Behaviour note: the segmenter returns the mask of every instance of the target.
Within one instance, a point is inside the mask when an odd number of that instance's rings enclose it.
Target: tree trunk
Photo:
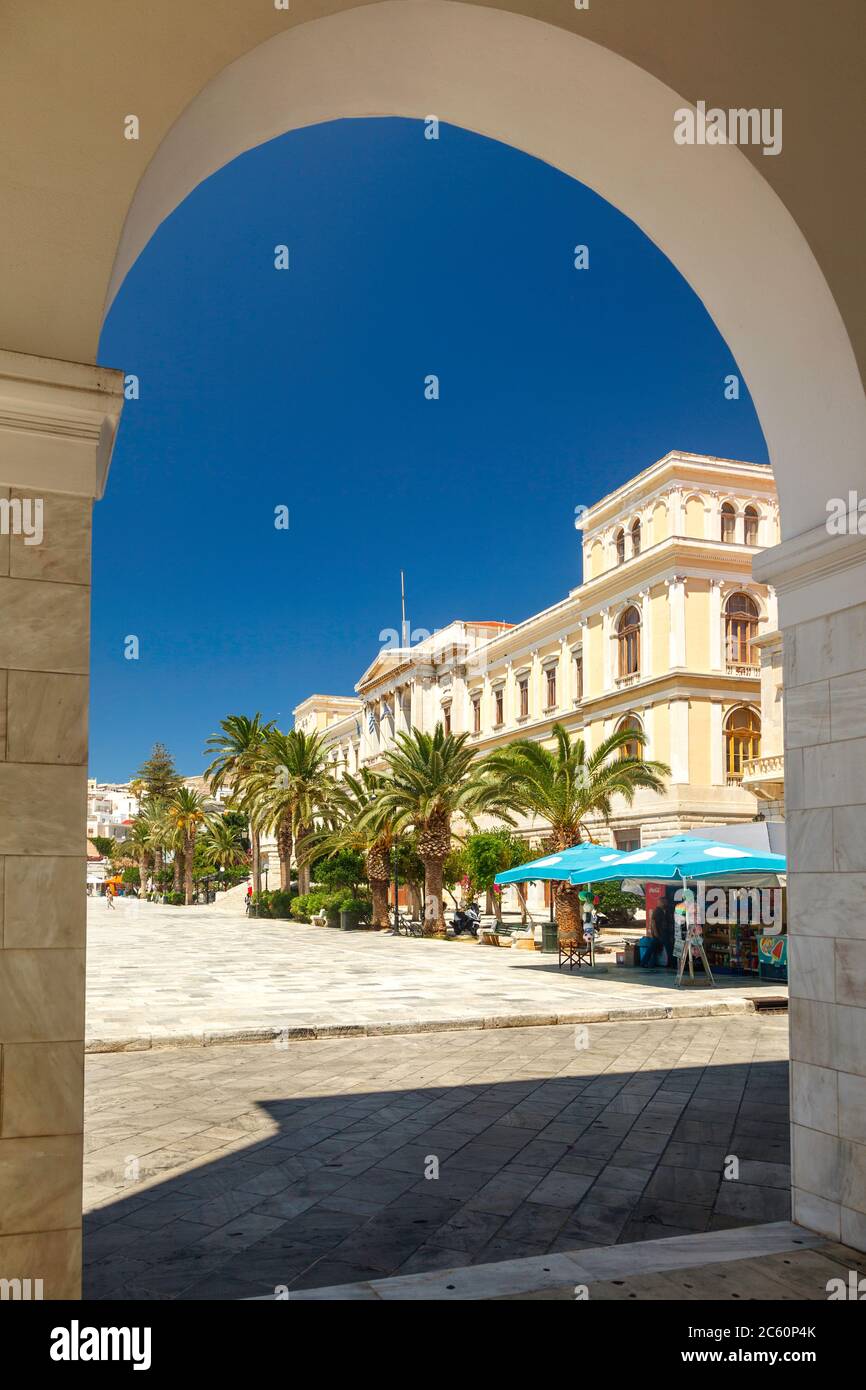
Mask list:
[[[184,886],[185,902],[187,906],[191,905],[193,896],[194,843],[195,839],[194,834],[187,842],[184,853]]]
[[[146,852],[141,852],[139,859],[139,872],[140,878],[139,891],[139,895],[142,899],[146,896],[147,886],[148,856]]]
[[[175,850],[173,866],[173,891],[177,893],[181,891],[182,881],[182,877],[184,869],[184,856],[182,850]]]
[[[251,824],[252,875],[253,883],[253,891],[257,894],[261,892],[261,869],[260,836],[258,830],[253,829]]]
[[[443,871],[444,859],[425,859],[425,882],[424,935],[437,936],[446,936],[443,899]]]
[[[291,883],[291,861],[293,849],[293,839],[290,818],[285,818],[278,826],[276,839],[280,873],[280,886],[282,891],[289,892]]]
[[[389,880],[369,879],[372,901],[372,926],[377,927],[386,927],[390,926],[388,914],[388,900]]]
[[[583,927],[579,894],[581,890],[579,886],[561,883],[556,894],[555,913],[558,930],[564,936],[575,936],[581,943],[583,940]]]
[[[408,884],[408,893],[410,914],[413,919],[419,919],[422,914],[422,906],[421,891],[418,883],[411,881]]]
[[[295,854],[298,871],[298,888],[299,896],[310,892],[310,872],[309,857],[306,849],[305,842],[308,833],[306,827],[300,827],[295,842]]]

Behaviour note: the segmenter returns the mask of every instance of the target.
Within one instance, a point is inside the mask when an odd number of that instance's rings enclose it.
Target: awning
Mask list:
[[[611,855],[609,847],[586,843],[581,843],[556,853],[550,854],[498,874],[494,880],[497,885],[535,881],[553,881],[586,882],[593,878],[595,869],[600,865],[603,856]]]
[[[657,842],[643,849],[630,852],[604,851],[592,876],[593,883],[637,878],[641,882],[677,882],[682,880],[735,882],[755,886],[769,875],[785,874],[787,866],[786,856],[691,836],[674,836]],[[571,883],[586,881],[579,873],[571,873]]]

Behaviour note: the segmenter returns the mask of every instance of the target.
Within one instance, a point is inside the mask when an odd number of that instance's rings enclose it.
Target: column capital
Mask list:
[[[103,493],[123,400],[123,373],[106,368],[0,350],[0,485],[98,499]]]

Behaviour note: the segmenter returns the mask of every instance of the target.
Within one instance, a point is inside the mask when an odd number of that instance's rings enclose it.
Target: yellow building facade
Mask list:
[[[386,644],[356,684],[356,698],[312,696],[295,709],[296,727],[324,732],[337,771],[380,766],[397,733],[415,726],[431,731],[439,721],[455,733],[466,732],[480,754],[520,737],[548,740],[556,722],[586,741],[590,751],[618,727],[640,728],[647,737],[643,756],[666,763],[672,769],[663,794],[639,790],[632,805],[615,804],[609,824],[592,823],[593,838],[630,849],[677,831],[752,819],[768,808],[769,796],[756,794],[750,772],[762,755],[762,644],[778,630],[774,591],[752,579],[753,555],[779,541],[778,505],[772,473],[767,466],[673,451],[588,509],[582,517],[583,582],[554,605],[517,624],[456,621],[410,645]],[[527,822],[520,829],[534,837],[543,835],[544,826]],[[780,749],[780,723],[772,736],[772,750]]]

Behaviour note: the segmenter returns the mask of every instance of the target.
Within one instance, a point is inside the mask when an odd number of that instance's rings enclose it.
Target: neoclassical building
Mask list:
[[[355,698],[313,695],[295,709],[296,726],[325,733],[337,771],[380,766],[397,733],[415,726],[467,732],[480,754],[522,736],[545,741],[558,721],[593,748],[616,728],[636,728],[646,734],[645,756],[668,764],[672,771],[663,795],[640,790],[631,806],[616,804],[609,826],[594,824],[593,835],[629,849],[677,831],[781,813],[781,796],[759,795],[754,773],[763,753],[762,665],[777,633],[776,595],[751,574],[754,554],[779,540],[778,506],[772,472],[762,465],[673,451],[587,510],[582,520],[583,582],[548,608],[517,624],[455,621],[409,647],[383,647],[357,682]],[[777,715],[771,743],[781,781],[781,725]],[[544,827],[527,823],[524,832],[541,833]]]

